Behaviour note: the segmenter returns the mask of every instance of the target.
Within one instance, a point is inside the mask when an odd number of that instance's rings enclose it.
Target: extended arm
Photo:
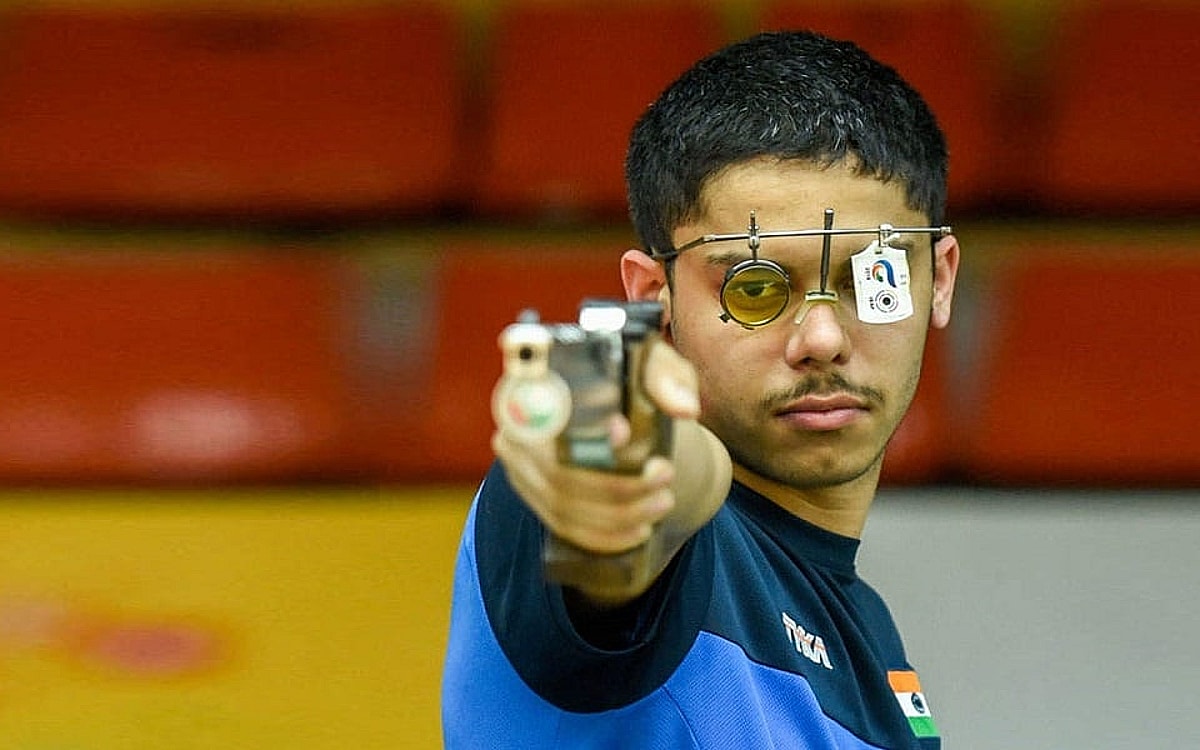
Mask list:
[[[638,475],[619,474],[563,465],[558,461],[553,443],[531,444],[511,439],[498,430],[492,442],[513,487],[551,533],[547,562],[555,567],[556,578],[598,608],[614,607],[635,599],[654,583],[686,541],[718,511],[731,482],[731,462],[722,443],[697,421],[699,407],[694,369],[667,344],[659,342],[648,353],[643,384],[648,395],[663,412],[675,419],[673,447],[671,458],[651,457]],[[618,419],[610,432],[615,446],[630,438],[628,424]]]

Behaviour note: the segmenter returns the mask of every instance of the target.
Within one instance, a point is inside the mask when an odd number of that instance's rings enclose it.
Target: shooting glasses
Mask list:
[[[779,317],[787,308],[791,299],[792,282],[789,273],[778,263],[758,256],[762,240],[772,238],[819,236],[823,238],[819,289],[805,291],[805,302],[838,302],[838,292],[828,288],[831,240],[834,235],[874,235],[875,239],[862,251],[851,258],[854,274],[855,293],[860,321],[874,323],[895,322],[911,315],[912,305],[908,290],[908,270],[905,250],[890,245],[904,234],[922,234],[943,237],[951,233],[951,227],[896,227],[885,223],[873,228],[833,228],[834,209],[825,209],[823,229],[760,231],[754,211],[750,212],[748,231],[744,233],[704,235],[667,252],[651,252],[656,259],[670,261],[692,248],[716,242],[746,241],[752,257],[733,264],[726,272],[720,291],[723,322],[733,321],[748,329],[764,326]]]

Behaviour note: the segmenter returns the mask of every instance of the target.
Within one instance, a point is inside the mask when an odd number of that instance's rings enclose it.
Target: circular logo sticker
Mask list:
[[[563,379],[555,373],[550,373],[545,377],[536,379],[522,378],[502,378],[493,401],[493,416],[502,431],[522,441],[537,441],[549,439],[558,435],[568,423],[571,407],[571,398],[569,388]]]

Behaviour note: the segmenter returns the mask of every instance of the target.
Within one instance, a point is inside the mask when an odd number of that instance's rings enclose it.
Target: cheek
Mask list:
[[[695,366],[700,381],[700,393],[702,400],[710,403],[728,398],[730,372],[737,369],[737,363],[744,362],[744,358],[731,348],[726,338],[728,334],[726,327],[716,316],[703,312],[673,316],[671,323],[672,341],[677,351]]]
[[[882,387],[890,394],[889,401],[900,407],[906,405],[913,395],[921,368],[924,336],[924,317],[919,312],[913,318],[901,324],[891,324],[906,326],[901,330],[887,331],[863,346],[870,350],[861,352],[874,363],[874,375],[878,380],[877,385]]]
[[[771,345],[764,331],[745,332],[733,325],[721,322],[715,315],[679,320],[675,324],[675,345],[677,350],[695,366],[698,375],[702,412],[712,418],[738,412],[748,405],[752,406],[761,399],[767,377],[765,371],[771,361],[782,360],[770,351]]]

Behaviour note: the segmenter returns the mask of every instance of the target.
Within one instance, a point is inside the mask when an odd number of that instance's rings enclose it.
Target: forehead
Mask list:
[[[792,229],[821,228],[826,207],[835,210],[835,227],[873,228],[884,222],[899,226],[922,226],[927,220],[920,212],[908,208],[903,186],[897,182],[888,183],[855,174],[848,165],[838,165],[822,168],[805,162],[757,159],[733,165],[716,174],[706,182],[701,192],[698,215],[672,232],[677,246],[704,234],[742,232],[746,230],[750,212],[754,211],[761,231]]]

